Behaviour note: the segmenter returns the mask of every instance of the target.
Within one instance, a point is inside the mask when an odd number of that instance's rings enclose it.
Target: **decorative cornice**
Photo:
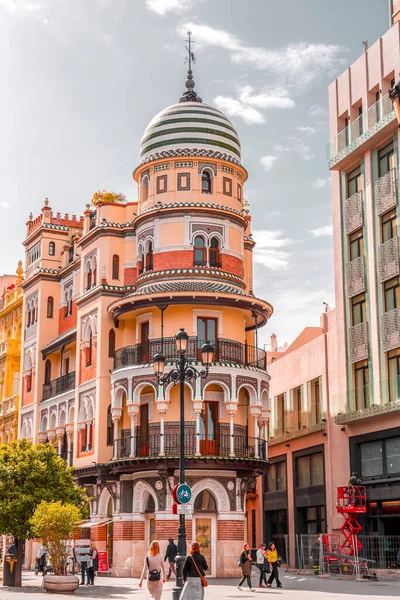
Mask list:
[[[336,425],[357,421],[363,419],[368,418],[379,415],[399,411],[400,409],[400,400],[395,400],[395,401],[386,403],[381,405],[374,404],[367,408],[356,411],[345,413],[339,413],[334,417],[334,421]]]
[[[321,423],[308,427],[306,427],[300,430],[293,432],[274,438],[270,438],[268,442],[269,446],[276,445],[283,442],[303,436],[312,434],[320,431],[324,431],[326,426],[325,423]]]

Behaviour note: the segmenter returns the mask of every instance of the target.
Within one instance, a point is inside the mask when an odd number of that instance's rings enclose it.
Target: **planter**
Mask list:
[[[79,586],[79,580],[77,576],[73,575],[62,576],[52,575],[46,575],[43,579],[43,586],[45,590],[49,592],[60,593],[67,593],[74,592]]]

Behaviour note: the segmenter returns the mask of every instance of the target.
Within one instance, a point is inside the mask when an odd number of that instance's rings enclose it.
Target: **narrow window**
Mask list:
[[[113,444],[113,425],[112,421],[111,404],[108,406],[107,413],[107,446],[112,446]]]
[[[224,177],[223,180],[223,192],[225,195],[232,196],[232,181],[230,178]]]
[[[48,359],[45,364],[45,384],[49,384],[51,380],[51,361]]]
[[[365,294],[361,294],[356,296],[351,299],[352,311],[352,324],[353,326],[366,322],[366,305]]]
[[[206,266],[207,262],[206,261],[206,253],[205,242],[202,236],[197,236],[194,240],[194,266]]]
[[[203,171],[202,176],[202,193],[209,194],[213,193],[212,192],[212,187],[211,176],[209,172],[207,171]]]
[[[96,286],[97,270],[96,264],[93,270],[93,279],[92,286],[94,287]]]
[[[119,256],[117,255],[113,255],[112,262],[112,279],[117,280],[119,279]]]
[[[86,288],[88,291],[91,287],[92,283],[92,273],[90,269],[87,274],[87,284]]]
[[[149,191],[149,179],[147,175],[146,175],[142,177],[141,192],[141,198],[143,202],[147,200],[148,199]]]
[[[54,256],[55,254],[55,244],[54,242],[50,242],[49,245],[49,254],[50,256]]]
[[[32,386],[32,370],[30,370],[26,377],[26,389],[27,393],[31,392]]]
[[[392,402],[400,399],[400,350],[396,349],[388,353],[388,370],[389,378],[388,382],[389,392],[389,401]]]
[[[108,355],[111,359],[114,356],[115,352],[115,350],[116,338],[114,329],[111,329],[109,333],[109,338]]]
[[[87,348],[86,349],[86,367],[88,367],[92,365],[92,333],[90,330],[89,340],[89,344]]]
[[[369,408],[370,404],[370,395],[369,376],[368,361],[361,361],[361,362],[354,364],[355,391],[355,410],[359,410]]]
[[[392,210],[382,216],[381,220],[382,238],[382,244],[397,236],[397,217],[396,210]]]
[[[152,271],[153,269],[153,247],[152,242],[150,242],[146,256],[146,271]]]
[[[364,254],[363,241],[363,231],[364,230],[360,229],[350,235],[349,242],[349,247],[350,261],[354,260],[360,257]]]
[[[239,184],[237,184],[237,197],[240,202],[242,199],[242,186]]]
[[[53,297],[49,296],[47,302],[47,318],[53,318],[53,315],[54,301]]]
[[[163,176],[158,176],[156,180],[156,188],[157,194],[167,192],[167,175],[161,175]]]
[[[385,313],[396,308],[400,307],[400,287],[399,278],[397,277],[386,282],[385,282],[384,286],[385,304]]]
[[[186,191],[190,190],[190,173],[178,173],[178,178],[177,187],[178,191]]]
[[[219,243],[218,238],[213,237],[211,240],[209,251],[209,263],[211,267],[216,267],[221,268],[220,255]]]

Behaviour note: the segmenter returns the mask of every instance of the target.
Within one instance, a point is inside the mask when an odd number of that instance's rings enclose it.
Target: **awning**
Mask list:
[[[89,522],[83,523],[78,526],[81,528],[94,528],[109,524],[110,523],[114,520],[112,519],[109,519],[105,520],[97,522]]]
[[[46,346],[42,350],[42,355],[44,359],[50,354],[62,348],[68,344],[76,340],[77,331],[76,328],[68,331],[53,340]]]

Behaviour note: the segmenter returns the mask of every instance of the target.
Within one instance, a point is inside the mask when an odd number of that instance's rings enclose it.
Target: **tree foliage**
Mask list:
[[[72,504],[86,511],[87,497],[84,489],[76,485],[73,475],[73,469],[67,466],[64,460],[59,458],[54,447],[49,444],[34,445],[26,439],[21,439],[6,445],[0,445],[0,534],[13,534],[15,538],[21,540],[30,538],[34,535],[31,528],[31,518],[36,508],[42,501],[53,502],[59,501]]]
[[[66,575],[66,561],[68,549],[64,541],[68,539],[71,532],[76,524],[81,520],[82,516],[80,509],[71,504],[63,504],[60,502],[48,502],[42,501],[37,507],[30,521],[32,530],[35,536],[41,539],[44,545],[49,550],[50,561],[55,575]]]
[[[92,197],[92,203],[95,207],[99,202],[110,203],[123,203],[126,201],[126,197],[123,193],[110,192],[106,190],[102,190],[94,193]]]

